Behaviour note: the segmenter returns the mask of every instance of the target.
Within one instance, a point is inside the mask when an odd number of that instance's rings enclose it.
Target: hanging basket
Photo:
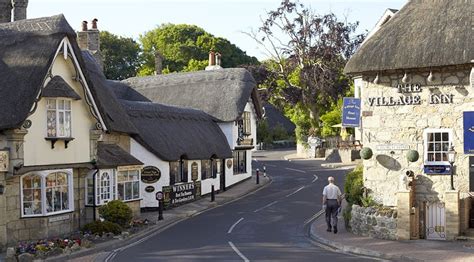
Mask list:
[[[360,152],[360,155],[362,159],[366,160],[370,159],[373,155],[373,152],[371,148],[367,147],[363,148]]]
[[[414,150],[410,150],[408,151],[406,156],[408,161],[411,162],[415,162],[419,159],[419,155],[418,151]]]

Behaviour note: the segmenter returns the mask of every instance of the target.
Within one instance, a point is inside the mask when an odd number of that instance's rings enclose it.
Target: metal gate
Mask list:
[[[446,230],[445,232],[446,227],[445,208],[445,203],[441,202],[427,202],[426,205],[426,239],[437,240],[446,240]]]

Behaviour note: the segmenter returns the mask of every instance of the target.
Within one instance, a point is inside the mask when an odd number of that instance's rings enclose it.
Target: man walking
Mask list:
[[[334,179],[331,175],[328,179],[329,184],[323,188],[323,210],[324,208],[326,213],[327,231],[329,232],[333,231],[335,235],[337,231],[337,217],[338,209],[341,204],[341,192],[338,186],[334,185]]]

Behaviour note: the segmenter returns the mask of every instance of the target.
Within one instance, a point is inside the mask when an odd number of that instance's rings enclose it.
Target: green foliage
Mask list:
[[[346,199],[350,207],[354,204],[360,205],[362,204],[361,199],[363,195],[363,170],[362,166],[357,166],[354,170],[347,174],[345,180],[344,188]]]
[[[366,160],[370,159],[373,155],[373,153],[372,149],[368,147],[364,147],[360,152],[361,153],[359,153],[362,159]]]
[[[109,221],[125,227],[129,225],[133,217],[131,208],[126,204],[119,200],[114,200],[109,202],[105,205],[100,207],[99,210],[99,214],[107,221]]]
[[[363,207],[369,207],[376,206],[377,204],[373,198],[373,197],[369,195],[370,196],[362,196],[361,199],[361,203]]]
[[[139,37],[143,50],[144,63],[140,71],[139,75],[149,75],[154,72],[155,60],[155,52],[158,51],[164,56],[163,68],[167,68],[166,72],[194,71],[204,69],[208,62],[208,54],[211,49],[222,54],[222,67],[235,67],[245,64],[257,64],[258,60],[254,57],[250,57],[246,53],[224,38],[216,37],[199,27],[194,25],[178,24],[163,24],[145,33]]]
[[[407,153],[407,160],[410,162],[415,162],[419,159],[419,155],[418,151],[414,150],[409,150]]]
[[[90,223],[89,223],[84,226],[82,230],[85,232],[89,232],[92,234],[98,235],[102,235],[105,233],[112,233],[116,235],[121,233],[123,231],[122,230],[121,226],[115,223],[107,221],[94,221]]]
[[[262,142],[268,144],[272,143],[274,141],[283,140],[287,140],[291,138],[286,129],[280,124],[277,125],[277,126],[270,130],[267,120],[262,120],[258,122],[257,131],[257,140],[259,143]]]
[[[109,79],[118,80],[122,80],[127,78],[136,76],[138,70],[141,65],[140,46],[132,38],[128,38],[115,35],[106,31],[101,31],[100,34],[101,51],[104,61],[104,74]]]
[[[343,211],[343,216],[346,228],[349,229],[350,229],[350,221],[352,217],[351,210],[352,212],[352,205],[349,205],[345,207]]]

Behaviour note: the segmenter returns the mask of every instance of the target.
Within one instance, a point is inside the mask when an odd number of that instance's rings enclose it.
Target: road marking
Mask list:
[[[304,189],[304,186],[301,187],[295,191],[285,196],[285,197],[289,197],[295,194],[301,190]]]
[[[310,183],[313,183],[317,181],[318,180],[318,176],[317,175],[313,175],[314,177],[313,181]]]
[[[265,206],[255,210],[254,213],[255,211],[255,213],[260,211],[277,203],[279,201],[274,201],[266,205]]]
[[[243,261],[247,262],[251,261],[245,257],[237,248],[233,243],[229,241],[230,242],[228,242],[231,247],[243,260]]]
[[[322,209],[322,210],[317,213],[305,221],[304,226],[305,226],[310,223],[314,220],[320,217],[320,216],[326,211]]]
[[[307,172],[302,170],[290,168],[285,168],[285,169],[298,172],[302,173],[306,173]]]
[[[239,220],[232,225],[229,229],[227,233],[230,234],[237,224],[241,222],[244,218],[240,218]]]

